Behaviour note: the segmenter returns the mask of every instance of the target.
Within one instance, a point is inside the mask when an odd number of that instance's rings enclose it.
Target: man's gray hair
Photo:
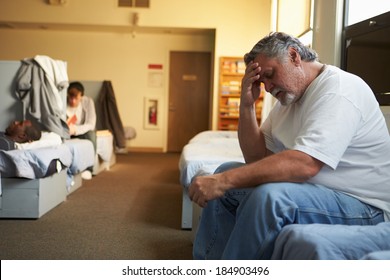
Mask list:
[[[244,60],[247,65],[252,61],[260,54],[262,54],[269,58],[276,58],[283,62],[287,58],[288,50],[290,47],[296,50],[299,54],[302,60],[310,62],[313,61],[318,60],[318,56],[316,52],[312,49],[306,46],[298,39],[291,36],[285,33],[281,32],[272,32],[262,39],[253,47],[251,51],[244,56]]]

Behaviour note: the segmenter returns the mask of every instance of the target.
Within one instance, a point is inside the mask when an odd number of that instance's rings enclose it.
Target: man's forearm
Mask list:
[[[261,184],[273,182],[304,182],[317,174],[322,167],[323,163],[302,152],[293,150],[289,150],[265,158],[261,160],[245,165],[236,169],[229,170],[221,174],[224,178],[222,179],[229,188],[242,188],[253,187]]]
[[[238,130],[238,136],[240,144],[241,149],[245,160],[248,163],[256,161],[262,158],[266,155],[266,150],[264,137],[261,133],[256,115],[255,107],[254,105],[251,107],[247,107],[241,106],[240,110],[240,114]]]

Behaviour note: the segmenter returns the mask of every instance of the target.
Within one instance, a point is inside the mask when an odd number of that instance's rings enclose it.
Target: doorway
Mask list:
[[[169,90],[168,136],[167,147],[168,152],[181,152],[183,147],[194,136],[198,133],[209,129],[210,120],[211,80],[211,52],[193,52],[171,51],[170,56]]]

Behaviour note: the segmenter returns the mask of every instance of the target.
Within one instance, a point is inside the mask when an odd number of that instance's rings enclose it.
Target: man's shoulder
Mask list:
[[[12,150],[16,149],[15,141],[14,141],[6,136],[4,132],[0,132],[0,150],[4,150],[9,151],[7,150]]]
[[[90,103],[94,104],[94,100],[90,97],[85,95],[82,97],[82,103],[85,104],[92,104]]]

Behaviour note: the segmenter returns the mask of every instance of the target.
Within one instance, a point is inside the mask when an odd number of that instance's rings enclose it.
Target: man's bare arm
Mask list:
[[[269,156],[263,159],[246,165],[217,174],[195,178],[190,186],[189,191],[190,198],[202,207],[206,205],[208,201],[220,197],[228,190],[238,188],[243,188],[254,187],[265,183],[276,182],[304,182],[316,175],[324,165],[322,162],[302,152],[294,150],[290,150]]]
[[[260,76],[259,74],[261,69],[257,63],[250,62],[247,67],[245,74],[242,80],[241,87],[240,118],[239,119],[238,134],[240,145],[244,158],[247,163],[253,162],[261,159],[267,155],[264,136],[260,130],[258,120],[257,120],[255,104],[260,95],[261,89],[259,80]]]

